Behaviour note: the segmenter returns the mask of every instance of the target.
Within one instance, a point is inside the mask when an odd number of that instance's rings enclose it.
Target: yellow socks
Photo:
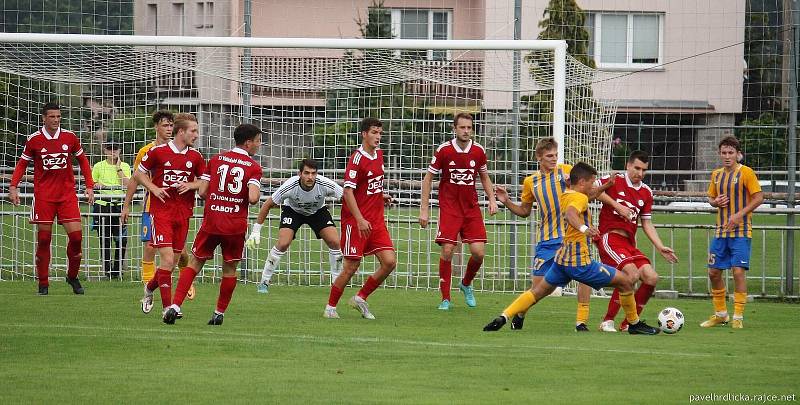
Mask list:
[[[583,324],[587,324],[589,316],[589,303],[578,303],[576,318],[576,325]]]
[[[625,317],[629,325],[633,325],[639,322],[639,317],[637,311],[636,302],[632,291],[630,291],[626,293],[620,292],[619,295],[620,303],[625,313]]]
[[[734,319],[743,319],[744,310],[747,299],[747,292],[734,292]]]
[[[724,288],[720,289],[711,289],[712,300],[714,307],[715,312],[717,316],[723,317],[727,316],[727,309],[725,299],[725,289]],[[745,295],[745,302],[746,300],[746,293]]]
[[[141,265],[142,283],[146,284],[154,277],[155,271],[155,265],[153,261],[148,262],[142,260]]]
[[[529,290],[520,295],[516,300],[503,311],[503,315],[508,319],[511,319],[515,314],[519,313],[523,313],[527,311],[531,306],[535,304],[536,298],[532,292]]]

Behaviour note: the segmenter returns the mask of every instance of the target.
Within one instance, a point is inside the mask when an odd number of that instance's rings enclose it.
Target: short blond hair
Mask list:
[[[198,122],[196,117],[192,114],[188,113],[179,113],[174,115],[174,133],[177,133],[180,129],[187,130],[190,122]]]

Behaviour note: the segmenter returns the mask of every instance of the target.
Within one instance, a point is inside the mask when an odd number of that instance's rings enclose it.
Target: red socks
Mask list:
[[[470,257],[470,259],[468,262],[465,274],[461,282],[462,285],[467,286],[471,285],[473,280],[479,271],[482,264],[482,260],[478,261],[474,257]]]
[[[39,230],[37,233],[37,244],[35,258],[36,256],[36,266],[38,281],[38,285],[41,287],[49,287],[49,268],[51,257],[51,243],[52,231],[45,231]]]
[[[180,306],[182,305],[187,295],[192,283],[195,278],[197,274],[192,268],[188,267],[183,267],[180,272],[177,286],[175,291],[175,295],[172,302],[174,304]]]
[[[450,289],[451,291],[452,273],[452,265],[451,261],[446,261],[440,257],[439,264],[439,274],[440,278],[439,285],[440,293],[441,291],[442,300],[451,300]]]
[[[655,289],[655,286],[643,283],[642,283],[635,293],[634,297],[637,305],[637,313],[640,314],[652,295]],[[615,288],[608,306],[607,312],[603,321],[614,320],[620,309],[619,290]]]
[[[220,281],[219,295],[216,308],[216,312],[221,314],[225,312],[231,300],[232,295],[237,284],[237,280],[235,275],[230,276],[223,276],[221,282]],[[182,272],[181,278],[183,278],[183,270]]]
[[[153,291],[157,288],[159,289],[162,302],[162,307],[165,308],[171,305],[171,291],[172,279],[170,271],[158,268],[156,271],[155,275],[147,285],[148,290]]]
[[[71,279],[77,278],[80,264],[82,256],[81,251],[82,232],[80,230],[68,233],[67,253],[68,261],[68,268],[67,277]]]
[[[363,299],[366,300],[369,295],[381,284],[371,276],[369,276],[357,295]]]
[[[344,290],[332,284],[329,296],[328,306],[329,305],[335,308],[338,304],[338,300],[339,301],[344,291]]]

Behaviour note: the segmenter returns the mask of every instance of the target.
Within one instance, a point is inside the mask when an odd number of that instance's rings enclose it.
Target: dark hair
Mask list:
[[[628,163],[632,163],[636,160],[639,160],[644,163],[649,163],[649,155],[647,152],[640,150],[634,150],[630,155],[628,159]]]
[[[473,117],[471,114],[464,112],[460,112],[454,116],[453,122],[453,126],[456,127],[459,120],[460,119],[467,119],[471,121],[474,121]]]
[[[360,124],[360,131],[361,133],[369,131],[371,127],[377,127],[382,128],[383,126],[382,122],[378,119],[373,117],[367,117],[362,120]]]
[[[47,112],[51,110],[60,110],[60,107],[58,103],[52,102],[47,102],[49,103],[45,103],[41,109],[41,114],[43,115],[47,115]]]
[[[120,150],[119,144],[114,140],[110,139],[108,139],[103,145],[104,149],[107,150]]]
[[[305,167],[307,167],[316,171],[318,171],[318,163],[313,159],[309,158],[305,158],[299,162],[298,168],[299,172],[302,172]]]
[[[189,126],[189,122],[193,122],[197,123],[197,119],[193,114],[185,113],[179,113],[174,116],[174,133],[177,134],[180,129],[186,130]]]
[[[736,137],[732,136],[727,136],[723,138],[719,141],[718,148],[719,149],[724,146],[728,146],[733,147],[736,151],[741,152],[741,146],[740,142]]]
[[[546,151],[558,148],[558,144],[553,137],[547,137],[538,141],[535,147],[535,154],[538,156],[542,154]]]
[[[234,138],[236,146],[243,145],[247,140],[252,140],[262,132],[259,128],[252,124],[240,124],[235,128],[234,133]]]
[[[171,122],[174,122],[174,116],[172,112],[167,110],[158,110],[153,113],[151,120],[152,120],[152,126],[158,126],[162,119],[165,119]]]
[[[594,168],[588,164],[583,162],[579,162],[571,168],[569,176],[571,184],[575,184],[580,181],[589,179],[593,176],[597,176],[598,172]]]

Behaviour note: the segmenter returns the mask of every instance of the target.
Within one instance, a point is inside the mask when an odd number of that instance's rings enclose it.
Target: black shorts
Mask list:
[[[279,228],[287,228],[292,229],[295,233],[295,237],[298,229],[304,224],[308,224],[314,232],[317,239],[321,239],[320,232],[327,227],[335,227],[335,223],[327,207],[323,207],[313,214],[309,216],[302,215],[285,205],[281,207],[281,216]]]

